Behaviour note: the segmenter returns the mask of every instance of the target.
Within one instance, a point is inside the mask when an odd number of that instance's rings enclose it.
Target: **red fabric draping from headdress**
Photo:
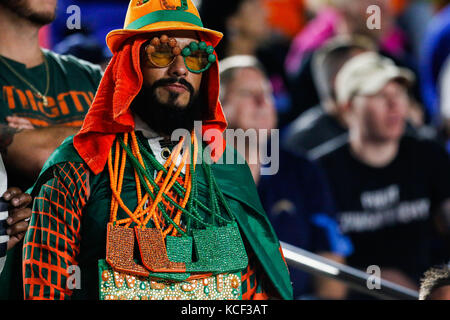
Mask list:
[[[142,45],[148,38],[138,38],[131,41],[127,41],[113,57],[105,72],[94,100],[86,116],[80,131],[74,138],[74,147],[95,175],[103,170],[107,160],[108,154],[118,133],[134,131],[134,119],[129,106],[141,89],[143,82],[143,78],[140,66],[140,49]],[[226,129],[227,124],[218,98],[219,94],[219,78],[217,61],[208,71],[204,73],[202,81],[206,81],[208,93],[209,116],[203,120],[203,132],[209,129],[216,129],[222,132]],[[217,160],[222,154],[216,152],[213,156],[213,160]],[[224,138],[221,142],[213,141],[220,144],[223,151],[225,143]]]

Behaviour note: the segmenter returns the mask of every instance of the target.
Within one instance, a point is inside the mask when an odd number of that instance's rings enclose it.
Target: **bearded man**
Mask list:
[[[197,10],[190,0],[175,1],[161,0],[131,0],[123,29],[113,31],[107,35],[107,43],[114,55],[79,134],[66,140],[48,160],[33,190],[35,197],[31,225],[25,237],[24,252],[24,287],[26,299],[99,299],[104,300],[127,299],[241,299],[292,298],[292,287],[278,240],[263,210],[248,166],[239,161],[237,153],[226,145],[222,137],[226,123],[219,100],[219,82],[217,56],[214,51],[223,34],[203,27]],[[193,129],[196,119],[202,123],[200,133]],[[175,139],[177,129],[188,133]]]

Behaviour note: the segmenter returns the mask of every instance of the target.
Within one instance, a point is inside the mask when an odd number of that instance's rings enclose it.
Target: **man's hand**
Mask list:
[[[31,208],[26,207],[32,202],[32,198],[29,194],[23,193],[19,188],[13,187],[8,189],[3,195],[3,199],[9,203],[9,216],[7,220],[9,227],[7,230],[7,233],[10,237],[7,247],[8,250],[14,247],[18,243],[22,240],[28,228],[30,218],[32,212]]]
[[[35,128],[31,122],[27,119],[22,117],[14,116],[15,115],[6,117],[7,122],[10,127],[18,129],[35,129]]]

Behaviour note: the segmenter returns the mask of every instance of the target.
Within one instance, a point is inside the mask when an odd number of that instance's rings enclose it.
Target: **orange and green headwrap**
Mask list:
[[[223,37],[221,33],[204,28],[197,10],[191,0],[132,0],[129,5],[124,28],[110,32],[107,36],[106,41],[113,54],[113,58],[107,68],[100,84],[95,98],[86,116],[81,130],[74,138],[74,147],[93,172],[97,174],[103,170],[107,160],[107,156],[117,134],[134,130],[135,123],[130,107],[131,103],[141,90],[143,82],[143,78],[140,66],[140,57],[141,47],[155,32],[177,30],[191,30],[196,31],[201,40],[215,47]],[[203,120],[203,132],[209,129],[216,129],[223,133],[227,125],[219,99],[219,68],[217,60],[204,74],[202,80],[206,85],[207,91],[208,112]],[[213,141],[219,146],[218,150],[223,150],[225,141]],[[218,152],[213,154],[213,160],[217,160],[222,154]]]

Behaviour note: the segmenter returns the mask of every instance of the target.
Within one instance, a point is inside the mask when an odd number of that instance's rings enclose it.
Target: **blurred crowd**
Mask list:
[[[364,271],[371,265],[380,267],[382,277],[417,291],[425,271],[435,265],[448,264],[450,256],[449,217],[450,181],[448,95],[449,62],[450,8],[448,1],[394,1],[380,0],[362,1],[340,0],[320,1],[284,0],[264,1],[254,0],[222,2],[203,0],[200,10],[206,26],[225,32],[224,40],[218,50],[221,60],[222,102],[230,128],[281,130],[278,174],[270,176],[260,176],[262,164],[251,167],[264,207],[281,240]],[[339,282],[313,277],[303,272],[290,268],[295,297],[299,299],[319,298],[332,299],[365,299],[369,297],[352,291]],[[260,141],[260,146],[248,146],[247,160],[267,141]],[[370,27],[370,19],[378,19],[379,27]]]
[[[260,175],[263,164],[250,165],[264,207],[280,239],[333,260],[366,271],[369,266],[380,266],[381,277],[417,291],[425,271],[436,265],[446,265],[450,259],[449,216],[450,184],[448,99],[445,87],[449,77],[450,4],[446,1],[331,0],[327,1],[277,0],[268,1],[252,0],[219,2],[211,0],[203,0],[200,9],[205,25],[226,34],[217,51],[221,60],[221,101],[231,129],[280,129],[279,172],[275,175]],[[295,297],[299,299],[365,299],[369,297],[350,290],[340,282],[315,277],[291,268]],[[265,144],[271,142],[264,139],[255,146],[249,146],[246,155],[247,161]],[[371,27],[370,19],[378,20],[379,26]]]
[[[439,279],[448,289],[450,250],[450,1],[443,0],[203,0],[197,2],[205,27],[223,32],[224,38],[216,50],[219,57],[221,78],[220,98],[230,129],[280,130],[279,171],[274,175],[261,175],[262,168],[268,164],[248,161],[264,207],[280,240],[364,271],[370,266],[379,266],[383,278],[414,290],[419,290],[422,282],[422,298],[427,295]],[[311,275],[290,267],[295,299],[370,299],[365,295],[354,292],[341,282]],[[105,68],[111,55],[90,29],[69,33],[52,48],[56,53],[73,55]],[[246,147],[245,159],[257,159],[264,145],[271,144],[269,135]],[[443,266],[440,273],[430,269],[439,265]]]

